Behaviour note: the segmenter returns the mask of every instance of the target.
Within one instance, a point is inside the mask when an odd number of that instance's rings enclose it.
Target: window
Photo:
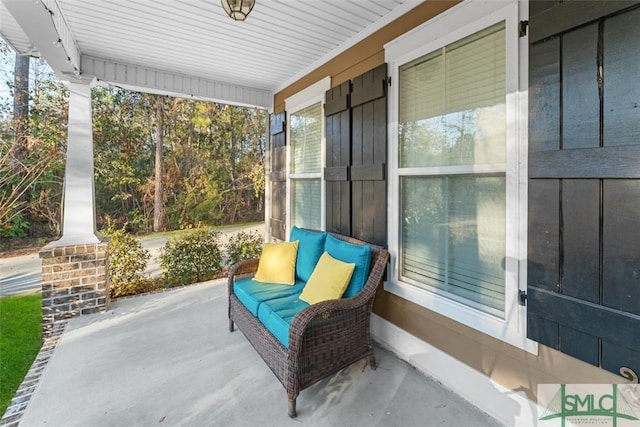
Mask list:
[[[317,229],[324,229],[324,185],[322,177],[322,172],[324,164],[324,116],[323,112],[324,94],[330,87],[330,80],[327,78],[315,84],[285,101],[286,107],[289,114],[288,129],[290,145],[288,173],[288,203],[288,229],[294,226]]]
[[[504,307],[504,270],[502,266],[505,256],[505,177],[483,175],[406,176],[401,178],[402,233],[400,237],[401,268],[399,276],[403,280],[428,288],[469,305],[502,316]]]
[[[398,122],[400,194],[402,217],[400,243],[401,254],[400,277],[428,287],[479,308],[500,314],[504,305],[504,276],[501,264],[505,257],[505,147],[506,130],[505,111],[505,45],[504,22],[474,34],[401,66],[399,72],[399,118]],[[474,172],[479,165],[483,172]]]
[[[321,156],[322,136],[322,107],[320,103],[316,103],[290,114],[291,158],[290,174],[291,184],[291,215],[293,223],[300,227],[321,229],[321,179],[320,175],[322,162]]]
[[[392,85],[390,136],[390,216],[390,247],[392,255],[392,279],[387,285],[387,290],[498,338],[530,350],[536,345],[526,340],[525,315],[516,302],[523,247],[518,237],[526,226],[518,214],[526,211],[526,200],[519,192],[521,182],[526,182],[526,172],[518,168],[520,147],[527,142],[522,136],[516,119],[526,102],[518,99],[518,5],[492,5],[489,11],[468,1],[386,46],[385,53],[391,65]]]

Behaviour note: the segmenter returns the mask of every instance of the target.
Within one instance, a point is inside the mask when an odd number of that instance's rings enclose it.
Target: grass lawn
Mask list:
[[[30,294],[0,298],[0,418],[4,413],[42,346],[41,315],[41,296],[39,292]]]

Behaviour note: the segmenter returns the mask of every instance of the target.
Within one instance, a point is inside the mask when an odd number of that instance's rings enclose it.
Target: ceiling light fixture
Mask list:
[[[256,0],[221,0],[221,3],[227,15],[236,21],[242,21],[246,20],[246,19],[253,8]]]

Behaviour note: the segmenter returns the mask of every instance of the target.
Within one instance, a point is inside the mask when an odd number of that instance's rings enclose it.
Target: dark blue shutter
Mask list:
[[[284,241],[286,237],[286,148],[286,112],[281,112],[270,116],[270,148],[269,152],[270,158],[270,190],[271,216],[269,222],[270,232],[271,236]]]
[[[387,153],[387,78],[386,63],[330,90],[326,94],[325,115],[327,148],[325,173],[326,187],[326,223],[327,231],[333,231],[352,236],[362,240],[383,246],[387,245],[387,184],[386,175]]]
[[[529,137],[528,317],[528,337],[576,358],[618,374],[625,372],[625,367],[640,373],[640,212],[640,35],[640,9],[637,2],[609,2],[565,1],[565,2],[530,2]]]
[[[325,97],[325,125],[326,147],[326,166],[324,172],[324,176],[326,183],[326,230],[350,236],[351,232],[351,184],[349,178],[351,159],[351,117],[350,102],[351,82],[347,81],[340,85],[327,91]]]

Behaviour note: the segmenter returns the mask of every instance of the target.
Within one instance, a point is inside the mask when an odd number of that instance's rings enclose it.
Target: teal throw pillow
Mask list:
[[[355,263],[355,268],[348,286],[342,298],[349,298],[358,294],[362,289],[367,280],[370,268],[371,258],[371,248],[367,245],[361,245],[355,244],[341,240],[327,233],[325,245],[325,250],[333,257],[347,263]]]
[[[327,235],[325,232],[320,232],[302,229],[294,226],[291,231],[289,241],[299,241],[296,263],[296,277],[304,281],[308,281],[317,263],[324,252],[325,248],[325,239]]]

